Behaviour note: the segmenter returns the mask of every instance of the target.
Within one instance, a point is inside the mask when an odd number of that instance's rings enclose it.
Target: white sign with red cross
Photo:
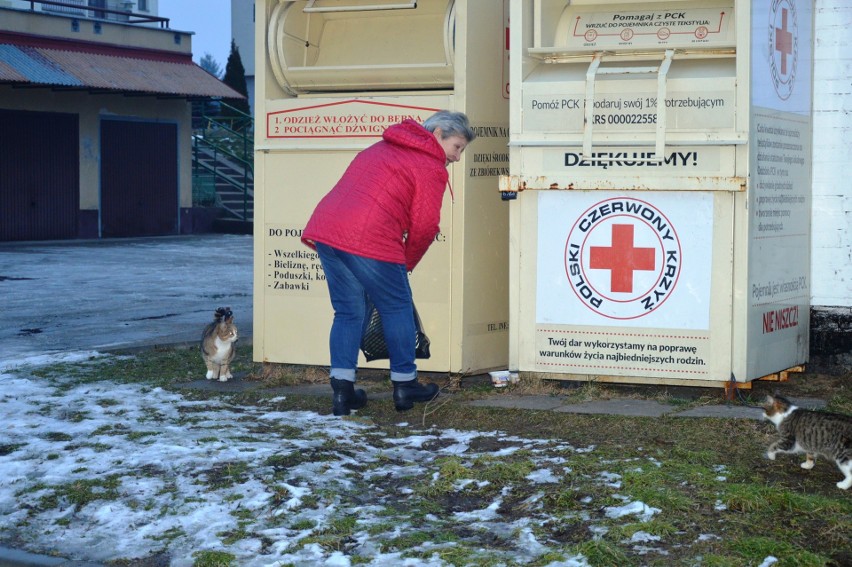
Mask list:
[[[754,0],[752,7],[752,93],[753,105],[761,107],[809,115],[811,109],[811,66],[813,5],[803,0]]]
[[[536,323],[703,330],[709,329],[713,204],[712,195],[705,192],[644,192],[618,193],[595,191],[543,191],[539,193]]]

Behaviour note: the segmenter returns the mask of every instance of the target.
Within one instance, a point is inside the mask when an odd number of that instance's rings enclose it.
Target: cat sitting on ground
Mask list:
[[[836,485],[844,491],[852,486],[852,417],[847,415],[802,409],[794,405],[788,400],[778,394],[766,398],[763,417],[775,425],[781,437],[769,446],[766,455],[772,461],[778,453],[806,453],[806,461],[800,465],[805,469],[812,469],[815,464],[816,455],[820,454],[835,461],[845,478]]]
[[[230,307],[221,307],[216,309],[214,316],[214,321],[206,326],[203,331],[200,345],[202,356],[207,368],[206,379],[211,380],[217,379],[224,383],[233,376],[230,370],[230,363],[234,358],[236,350],[235,346],[238,336],[237,328],[234,323],[233,314]]]

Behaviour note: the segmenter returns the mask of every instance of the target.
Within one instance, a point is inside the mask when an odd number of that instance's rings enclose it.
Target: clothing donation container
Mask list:
[[[497,197],[498,175],[508,174],[508,0],[259,0],[256,4],[256,84],[254,337],[254,359],[258,361],[328,366],[328,337],[333,315],[320,261],[314,251],[301,244],[300,234],[318,201],[333,187],[357,152],[380,140],[384,129],[407,118],[421,122],[440,109],[466,112],[478,137],[467,147],[460,161],[449,166],[450,186],[445,192],[438,237],[410,277],[414,300],[431,343],[431,358],[417,361],[421,371],[468,373],[508,365],[508,206]],[[387,369],[388,360],[366,363],[362,356],[359,365]]]
[[[608,1],[604,0],[511,0],[511,64],[510,175],[499,179],[503,198],[510,201],[510,368],[552,379],[748,388],[753,380],[801,369],[808,358],[811,178],[812,3],[795,0]]]

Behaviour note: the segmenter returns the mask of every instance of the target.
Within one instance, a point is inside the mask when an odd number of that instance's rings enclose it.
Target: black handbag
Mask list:
[[[380,315],[372,301],[367,298],[365,326],[361,342],[361,349],[367,361],[390,359],[385,339]],[[415,306],[414,309],[414,316],[416,337],[415,342],[415,358],[426,359],[430,358],[430,340],[423,330],[422,322]]]

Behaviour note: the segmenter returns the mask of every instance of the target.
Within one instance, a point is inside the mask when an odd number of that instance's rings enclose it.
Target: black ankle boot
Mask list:
[[[353,382],[331,378],[330,380],[333,391],[333,415],[338,416],[349,415],[351,410],[356,410],[365,406],[367,402],[367,397],[364,389],[355,389]]]
[[[427,402],[436,398],[439,393],[439,387],[435,384],[419,384],[416,378],[412,380],[403,382],[393,381],[394,390],[393,395],[394,404],[397,411],[404,411],[412,409],[415,402]]]

